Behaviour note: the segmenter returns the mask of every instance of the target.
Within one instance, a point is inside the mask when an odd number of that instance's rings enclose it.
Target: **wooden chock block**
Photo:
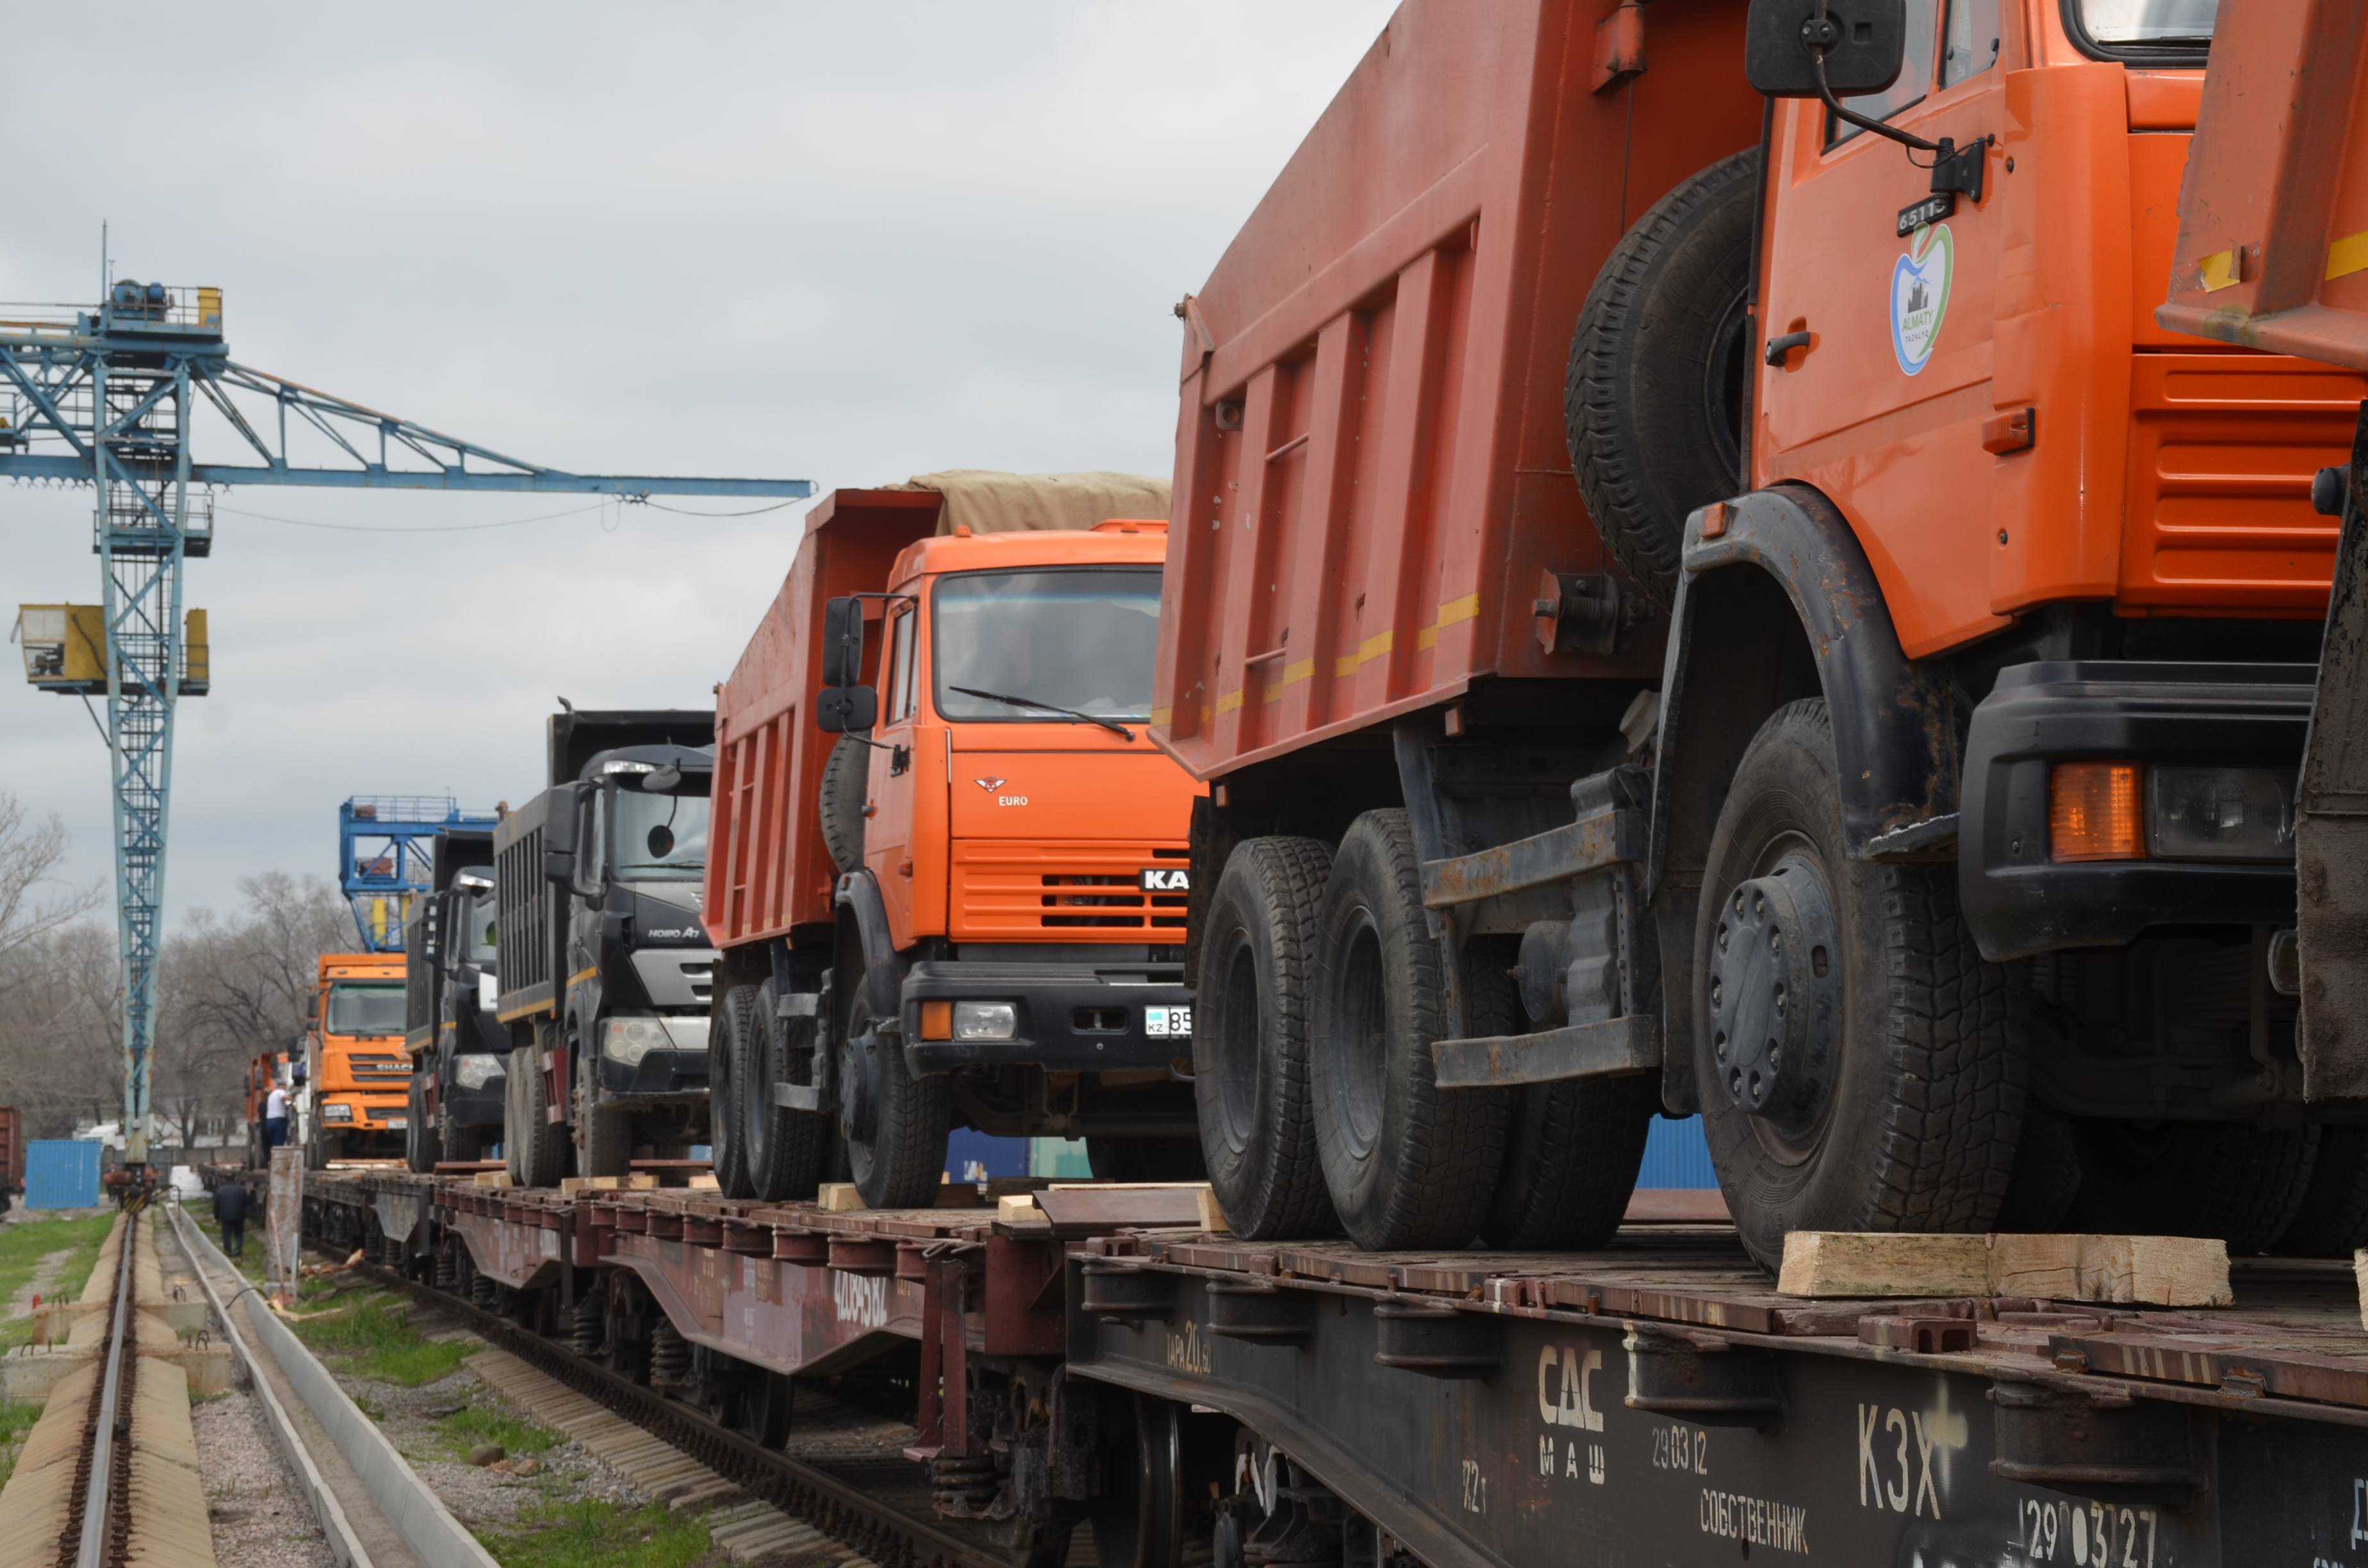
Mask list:
[[[1988,1293],[1987,1237],[1977,1235],[1805,1232],[1788,1233],[1778,1284],[1780,1293],[1804,1297],[1896,1298],[1975,1296]]]
[[[2368,1329],[2368,1249],[2355,1250],[2353,1256],[2355,1279],[2359,1291],[2363,1329]]]
[[[1032,1221],[1041,1217],[1032,1193],[999,1195],[996,1199],[996,1220],[1003,1222]]]
[[[1212,1187],[1203,1187],[1199,1192],[1200,1224],[1204,1232],[1230,1234],[1229,1224]]]
[[[514,1185],[510,1174],[507,1170],[475,1173],[472,1185],[482,1187],[507,1188]]]
[[[2233,1304],[2226,1243],[2217,1239],[2172,1236],[2062,1233],[2058,1234],[1996,1234],[1989,1237],[1989,1288],[1994,1294],[2083,1302],[2220,1308]]]
[[[830,1212],[848,1212],[863,1210],[866,1207],[855,1185],[851,1183],[823,1183],[818,1189],[815,1201],[818,1208]]]

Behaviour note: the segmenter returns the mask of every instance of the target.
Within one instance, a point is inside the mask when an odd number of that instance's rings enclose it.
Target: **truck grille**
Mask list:
[[[1140,939],[1153,928],[1181,933],[1188,896],[1182,892],[1145,893],[1140,888],[1140,873],[1144,868],[1182,866],[1187,853],[1181,846],[1083,848],[1074,844],[1037,845],[1002,841],[956,841],[951,866],[951,935],[958,939],[978,940],[1060,931],[1070,938]]]
[[[347,1059],[348,1069],[358,1078],[399,1076],[407,1078],[413,1070],[408,1057],[371,1057],[357,1056]]]

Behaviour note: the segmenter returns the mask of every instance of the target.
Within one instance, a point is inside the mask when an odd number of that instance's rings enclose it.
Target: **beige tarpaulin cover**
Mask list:
[[[937,491],[946,497],[937,523],[939,534],[951,534],[958,526],[966,526],[974,533],[1052,529],[1086,529],[1112,518],[1163,519],[1168,517],[1170,483],[1167,479],[1113,472],[1021,474],[985,471],[951,471],[916,476],[905,483],[885,488]]]

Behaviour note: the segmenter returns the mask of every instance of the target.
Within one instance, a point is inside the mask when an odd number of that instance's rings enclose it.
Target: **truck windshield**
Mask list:
[[[1044,722],[1062,708],[1099,717],[1145,719],[1149,712],[1157,642],[1162,574],[1156,567],[1068,569],[963,574],[941,579],[933,592],[933,670],[937,710],[945,719],[968,722]],[[1045,703],[1044,712],[958,692],[959,686]]]
[[[624,785],[613,790],[616,857],[614,874],[623,881],[692,881],[702,877],[705,867],[710,804],[704,775],[685,776],[699,789],[697,793],[651,795]]]
[[[2100,45],[2182,43],[2208,41],[2214,28],[2218,0],[2079,0],[2081,21],[2089,38]]]
[[[335,983],[331,986],[326,1014],[325,1032],[334,1035],[357,1036],[393,1036],[404,1033],[405,1023],[405,992],[402,984]]]
[[[471,902],[464,906],[464,917],[469,923],[466,934],[468,961],[481,968],[492,964],[496,956],[497,913],[495,900],[489,897]]]

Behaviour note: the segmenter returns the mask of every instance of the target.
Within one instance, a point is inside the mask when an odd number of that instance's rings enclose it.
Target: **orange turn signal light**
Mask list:
[[[925,1040],[950,1040],[952,1037],[952,1002],[949,1000],[924,1000],[920,1006],[920,1037]]]
[[[2050,784],[2050,840],[2052,859],[2058,862],[2143,858],[2142,791],[2139,769],[2135,764],[2116,762],[2058,763],[2052,769]]]

